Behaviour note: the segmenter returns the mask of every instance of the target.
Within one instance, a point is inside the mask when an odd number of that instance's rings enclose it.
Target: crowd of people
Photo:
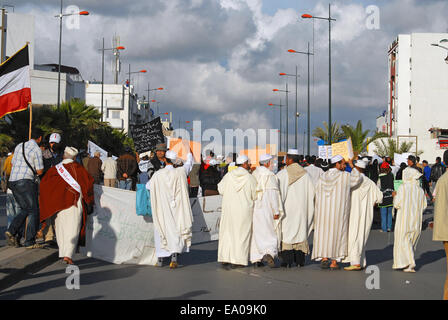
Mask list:
[[[288,268],[305,266],[306,255],[319,262],[322,269],[340,269],[343,263],[349,264],[343,268],[348,271],[362,270],[367,265],[365,249],[373,222],[374,208],[378,207],[381,213],[381,232],[394,232],[393,268],[409,272],[415,272],[414,250],[421,234],[423,213],[429,202],[435,201],[434,241],[443,241],[448,254],[448,199],[445,192],[448,182],[446,171],[448,151],[431,168],[425,160],[421,163],[418,157],[410,156],[398,167],[390,157],[374,157],[362,156],[347,160],[338,154],[327,160],[300,155],[297,149],[289,149],[285,157],[275,160],[271,154],[261,155],[255,167],[245,155],[230,154],[226,159],[209,151],[196,164],[191,151],[184,162],[163,143],[157,145],[151,158],[134,154],[129,147],[117,160],[109,154],[103,162],[98,152],[91,157],[73,147],[63,146],[61,134],[55,132],[45,139],[41,130],[35,128],[29,141],[17,145],[13,152],[1,159],[2,190],[7,192],[8,229],[5,234],[9,245],[34,249],[44,247],[37,239],[59,246],[59,257],[68,264],[73,264],[72,258],[78,245],[84,245],[87,215],[93,211],[94,184],[136,191],[136,184],[144,184],[149,191],[154,227],[154,238],[158,265],[163,266],[165,258],[171,257],[170,267],[176,269],[178,254],[190,251],[193,219],[189,197],[222,195],[222,210],[219,229],[218,260],[225,269],[243,267],[251,263],[257,266],[280,266]],[[314,230],[312,250],[308,241]]]

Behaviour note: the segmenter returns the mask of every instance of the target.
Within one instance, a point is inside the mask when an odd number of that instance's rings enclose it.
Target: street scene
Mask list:
[[[297,300],[448,300],[448,119],[445,115],[448,96],[448,2],[408,0],[373,1],[211,0],[129,1],[126,5],[115,1],[57,0],[39,1],[19,0],[1,4],[0,81],[0,300],[128,300],[177,301],[166,316],[221,318],[239,316],[271,318],[285,303]]]

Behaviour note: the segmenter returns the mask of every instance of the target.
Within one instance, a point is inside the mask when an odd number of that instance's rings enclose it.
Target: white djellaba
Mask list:
[[[394,233],[393,269],[404,269],[405,272],[414,272],[415,265],[414,250],[421,234],[423,211],[427,208],[427,203],[424,191],[420,186],[419,180],[422,175],[419,171],[411,167],[407,167],[403,172],[403,184],[400,186],[394,199],[394,207],[397,209]]]

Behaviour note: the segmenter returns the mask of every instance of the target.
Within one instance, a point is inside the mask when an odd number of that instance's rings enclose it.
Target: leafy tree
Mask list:
[[[133,141],[121,130],[114,129],[106,122],[101,122],[101,114],[95,107],[86,105],[83,101],[75,100],[61,104],[59,109],[55,106],[45,106],[37,108],[33,108],[33,127],[37,127],[43,130],[46,136],[54,132],[62,133],[62,143],[81,149],[87,149],[87,143],[89,139],[104,149],[111,152],[116,155],[120,155],[126,146],[133,147]],[[25,111],[7,115],[8,119],[0,119],[0,133],[11,139],[13,146],[23,141],[28,140],[29,124],[29,112]],[[0,149],[2,145],[1,135],[0,136]]]
[[[370,130],[363,130],[361,119],[357,123],[356,127],[349,125],[343,125],[341,128],[347,138],[351,138],[354,152],[356,156],[357,155],[367,150],[367,146],[371,143],[380,138],[388,137],[387,133],[377,132],[371,137],[368,137]]]
[[[412,141],[408,142],[401,142],[399,146],[398,146],[396,141],[392,138],[387,138],[389,139],[381,139],[374,141],[374,144],[376,148],[376,154],[381,157],[388,156],[393,157],[395,153],[402,154],[402,153],[406,153],[410,151],[414,143]],[[418,151],[417,154],[421,154],[421,151]]]
[[[333,122],[331,128],[331,138],[330,144],[335,143],[345,138],[347,138],[346,137],[344,133],[336,122]],[[329,140],[328,133],[329,131],[327,122],[323,121],[323,128],[321,127],[316,127],[313,131],[313,136],[314,136],[323,140],[324,140],[327,144]]]

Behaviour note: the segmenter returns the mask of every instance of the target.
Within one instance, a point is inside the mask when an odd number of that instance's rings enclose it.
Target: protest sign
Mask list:
[[[162,125],[159,117],[147,123],[139,125],[135,125],[131,127],[131,133],[135,148],[138,153],[142,153],[153,150],[157,144],[166,142],[163,133]]]
[[[330,159],[332,156],[332,146],[328,146],[328,145],[326,146],[319,146],[318,149],[318,157],[322,159]]]
[[[100,152],[100,159],[103,161],[107,159],[108,153],[108,152],[101,148],[97,145],[91,141],[88,141],[88,152],[90,157],[94,157],[95,152]]]
[[[179,158],[185,161],[187,158],[188,153],[191,151],[193,155],[195,162],[199,163],[201,158],[201,144],[202,143],[189,140],[186,140],[178,138],[171,138],[171,136],[168,140],[168,149],[176,152]]]
[[[351,138],[341,142],[335,143],[332,144],[332,156],[339,155],[340,155],[346,160],[352,159],[354,156]]]
[[[400,154],[396,153],[394,155],[394,162],[396,166],[400,166],[401,163],[405,163],[407,166],[407,160],[411,153],[404,153]]]
[[[146,216],[137,216],[136,211],[136,192],[96,185],[94,186],[95,206],[94,212],[88,218],[86,232],[86,247],[81,247],[81,254],[116,264],[156,265],[157,261],[154,242],[154,227],[152,217]],[[210,241],[218,240],[222,196],[217,196],[190,198],[193,216],[192,237],[192,244]]]

